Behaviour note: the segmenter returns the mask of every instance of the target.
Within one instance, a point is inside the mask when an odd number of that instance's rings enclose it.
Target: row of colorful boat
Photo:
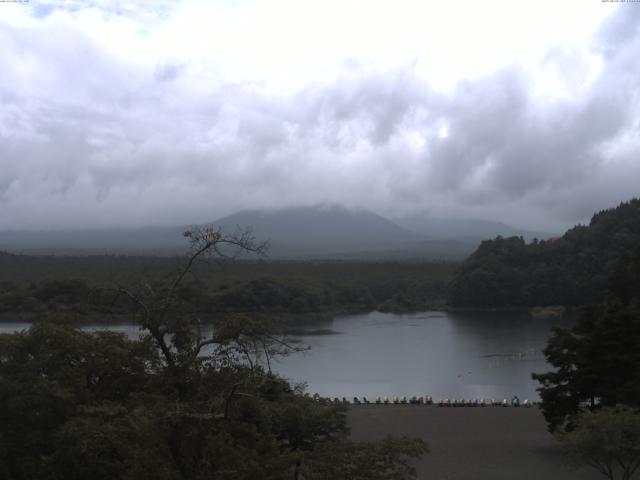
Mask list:
[[[353,397],[352,401],[344,397],[333,397],[328,399],[331,403],[356,404],[390,404],[435,405],[443,407],[521,407],[527,408],[532,406],[532,402],[526,399],[521,402],[519,398],[515,396],[510,400],[505,399],[501,400],[493,399],[442,399],[436,402],[428,394],[427,396],[397,397],[380,397],[370,400],[366,397]],[[321,399],[316,394],[315,399]]]

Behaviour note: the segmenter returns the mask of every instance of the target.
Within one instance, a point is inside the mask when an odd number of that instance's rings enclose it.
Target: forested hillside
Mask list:
[[[634,199],[615,208],[601,211],[593,216],[588,226],[579,225],[566,232],[561,238],[526,243],[522,237],[498,238],[482,242],[478,249],[459,267],[451,287],[451,302],[457,306],[508,307],[546,305],[579,305],[601,301],[605,293],[606,282],[625,260],[625,256],[640,244],[640,199]]]

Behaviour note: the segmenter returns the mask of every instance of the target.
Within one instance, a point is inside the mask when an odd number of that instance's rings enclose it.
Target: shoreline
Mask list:
[[[341,309],[307,312],[280,312],[246,311],[210,313],[201,313],[200,316],[206,318],[205,323],[213,323],[216,317],[228,315],[243,315],[274,319],[282,321],[287,325],[298,327],[328,321],[342,316],[371,314],[377,312],[385,314],[406,315],[426,313],[467,313],[488,314],[493,313],[502,314],[512,313],[527,314],[532,318],[565,318],[575,312],[575,307],[556,306],[538,307],[456,307],[439,305],[416,310],[412,309],[385,310],[375,309]],[[109,325],[114,324],[132,323],[135,312],[121,313],[77,312],[71,311],[31,312],[4,312],[0,314],[0,323],[31,323],[47,316],[54,317],[67,315],[78,320],[71,322],[80,326],[99,324]],[[548,316],[544,315],[535,315],[535,311],[548,311],[557,312],[562,308],[562,314],[552,313]]]
[[[372,441],[381,439],[388,435],[399,436],[419,437],[427,442],[430,452],[415,462],[418,480],[537,480],[541,479],[568,480],[599,480],[602,476],[588,468],[573,471],[564,465],[556,441],[546,430],[546,424],[540,410],[535,408],[425,408],[402,405],[368,405],[350,405],[347,416],[352,439],[358,441]]]

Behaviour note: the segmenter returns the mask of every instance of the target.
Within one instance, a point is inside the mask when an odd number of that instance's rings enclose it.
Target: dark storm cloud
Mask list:
[[[324,87],[319,91],[306,91],[299,97],[307,107],[305,116],[309,127],[319,129],[324,133],[327,143],[349,140],[356,142],[363,139],[376,148],[388,144],[391,138],[415,110],[429,104],[430,93],[426,86],[415,77],[411,68],[408,68],[353,81],[339,81],[328,88]],[[341,135],[341,130],[353,133],[353,137]],[[345,147],[353,147],[348,141]]]
[[[10,48],[0,58],[3,81],[0,85],[0,180],[0,228],[203,222],[240,208],[276,207],[327,202],[366,207],[386,213],[428,209],[435,213],[496,218],[535,228],[552,228],[584,219],[589,213],[639,193],[633,178],[639,178],[638,137],[640,33],[621,8],[597,36],[592,50],[604,53],[602,70],[592,84],[554,99],[534,96],[535,85],[527,72],[516,67],[505,68],[485,77],[463,81],[447,94],[436,91],[414,71],[413,65],[373,75],[355,73],[287,95],[268,93],[257,84],[202,83],[194,66],[182,61],[160,60],[150,68],[118,61],[85,35],[55,24],[45,30],[11,27],[0,23],[0,37]],[[582,82],[586,61],[580,52],[554,48],[545,59],[545,67],[562,72],[569,86]]]

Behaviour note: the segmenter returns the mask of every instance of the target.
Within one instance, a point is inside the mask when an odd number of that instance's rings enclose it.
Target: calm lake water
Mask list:
[[[309,392],[325,396],[354,397],[431,395],[435,398],[509,398],[515,394],[522,398],[537,399],[537,383],[531,380],[531,373],[550,370],[541,351],[545,347],[552,326],[570,327],[573,321],[567,319],[555,320],[531,319],[527,313],[459,313],[425,312],[413,314],[389,314],[373,312],[368,314],[343,316],[308,327],[309,331],[327,330],[335,333],[322,335],[301,333],[294,338],[310,347],[310,351],[283,358],[273,364],[274,370],[294,382],[307,382]],[[118,325],[109,328],[135,338],[140,334],[136,325]],[[28,323],[2,323],[0,332],[10,332],[28,328]],[[104,330],[105,326],[94,325],[85,327],[88,331]]]

